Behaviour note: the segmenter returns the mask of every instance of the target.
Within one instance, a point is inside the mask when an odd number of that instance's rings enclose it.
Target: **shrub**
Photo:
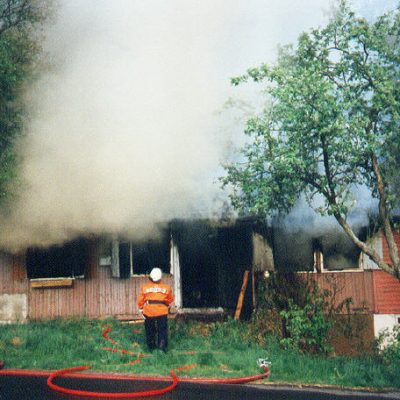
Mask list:
[[[324,301],[321,297],[313,300],[311,299],[302,308],[295,304],[292,299],[289,299],[288,309],[281,311],[280,315],[284,318],[287,336],[281,339],[280,343],[286,348],[298,349],[302,351],[317,353],[328,353],[332,351],[332,347],[328,343],[328,333],[333,324],[333,320],[324,313]]]
[[[398,371],[400,368],[400,325],[396,325],[393,329],[386,329],[381,332],[378,337],[376,343],[376,348],[378,357],[384,364],[393,369]]]
[[[276,309],[268,309],[264,307],[256,309],[258,310],[252,314],[252,318],[249,325],[249,333],[255,342],[264,347],[269,340],[271,336],[279,338],[282,334],[282,317]]]
[[[263,281],[259,282],[258,291],[258,308],[252,315],[252,335],[259,344],[264,344],[266,339],[270,334],[279,337],[281,345],[286,348],[297,349],[304,352],[321,353],[331,353],[332,347],[329,342],[334,334],[332,327],[336,321],[347,335],[352,336],[350,323],[346,320],[337,321],[337,315],[345,306],[348,310],[352,299],[346,299],[338,305],[336,300],[340,289],[335,280],[330,283],[331,290],[321,290],[313,278],[307,274],[287,273],[279,273],[275,272]]]

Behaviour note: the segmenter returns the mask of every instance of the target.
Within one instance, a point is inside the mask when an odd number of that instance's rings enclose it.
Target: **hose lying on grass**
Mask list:
[[[47,385],[53,390],[66,394],[99,398],[129,398],[155,396],[171,391],[176,387],[179,381],[184,382],[192,382],[204,384],[241,384],[263,379],[269,376],[270,370],[268,364],[259,364],[263,371],[263,373],[251,376],[232,378],[178,378],[175,372],[195,367],[194,365],[178,367],[169,371],[173,382],[164,388],[135,392],[95,392],[64,388],[54,383],[53,380],[57,377],[75,372],[87,370],[91,366],[81,366],[63,369],[52,372],[47,379]],[[108,326],[103,332],[103,337],[116,345],[118,343],[107,335],[111,330]],[[117,350],[116,349],[104,348],[105,351],[120,352],[126,354],[137,354],[123,349]],[[131,379],[141,380],[160,380],[160,377],[144,377],[138,376]],[[139,362],[144,353],[139,353],[134,363]]]

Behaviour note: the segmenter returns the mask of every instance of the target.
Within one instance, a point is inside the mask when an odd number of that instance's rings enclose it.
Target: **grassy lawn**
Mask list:
[[[274,338],[267,338],[265,346],[260,346],[253,341],[247,323],[229,320],[225,322],[209,323],[170,321],[170,346],[167,354],[158,351],[148,353],[144,344],[144,325],[129,325],[111,319],[102,321],[81,319],[71,319],[20,324],[2,325],[0,329],[0,359],[5,360],[5,368],[16,369],[54,370],[83,365],[89,365],[97,371],[153,375],[168,375],[169,370],[183,366],[194,367],[177,373],[181,376],[212,377],[232,377],[252,375],[262,372],[257,365],[258,358],[265,358],[272,362],[271,374],[267,381],[296,384],[321,384],[348,387],[384,389],[389,388],[400,389],[400,377],[396,367],[383,364],[371,357],[350,358],[346,357],[329,357],[301,354],[294,351],[282,350]],[[133,354],[127,354],[103,350],[106,348],[117,350],[124,349]],[[138,360],[137,356],[140,353],[144,353]],[[104,334],[108,326],[109,332]]]

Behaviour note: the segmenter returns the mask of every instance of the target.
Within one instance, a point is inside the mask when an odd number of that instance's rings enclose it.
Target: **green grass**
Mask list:
[[[54,370],[83,365],[89,365],[97,371],[153,375],[168,375],[170,370],[182,366],[195,365],[194,368],[178,372],[179,376],[214,377],[232,377],[252,375],[262,372],[257,365],[258,358],[267,358],[272,363],[269,381],[275,382],[299,384],[318,384],[342,387],[372,388],[379,389],[391,388],[400,389],[400,376],[396,373],[397,369],[388,367],[370,356],[353,358],[347,357],[328,357],[303,354],[293,351],[281,350],[276,339],[270,336],[262,347],[253,341],[248,324],[232,320],[207,324],[203,323],[170,321],[170,348],[167,354],[157,351],[148,354],[144,342],[144,325],[129,325],[110,319],[104,321],[80,319],[69,319],[21,324],[1,325],[0,330],[0,359],[4,360],[8,369],[23,369]],[[135,360],[137,356],[105,351],[105,347],[128,350],[137,353],[145,353],[138,363],[127,365],[128,362]],[[108,325],[111,330],[108,336],[118,342],[113,344],[101,335]]]

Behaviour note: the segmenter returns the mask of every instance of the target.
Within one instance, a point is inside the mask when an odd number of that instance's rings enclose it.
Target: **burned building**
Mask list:
[[[110,316],[120,319],[133,319],[138,317],[137,296],[151,269],[156,266],[163,270],[166,281],[173,286],[177,312],[182,313],[214,311],[232,315],[238,304],[239,295],[247,271],[250,276],[245,293],[241,316],[249,316],[254,305],[254,278],[263,279],[264,271],[298,271],[310,273],[322,289],[329,289],[333,279],[341,286],[337,301],[352,297],[351,312],[364,314],[366,324],[375,335],[382,328],[397,323],[400,316],[400,288],[398,280],[381,270],[355,247],[343,233],[336,230],[310,234],[313,231],[272,221],[269,225],[251,218],[231,221],[190,220],[176,220],[160,225],[157,237],[139,241],[123,235],[79,238],[71,242],[44,248],[32,248],[18,255],[0,253],[0,320],[5,321],[80,316],[99,318]],[[388,262],[388,252],[383,235],[379,233],[368,239],[377,252]],[[395,231],[395,241],[400,244],[400,233]]]
[[[144,241],[131,241],[121,238],[115,238],[105,247],[109,249],[109,254],[103,254],[100,260],[101,264],[109,263],[115,277],[125,278],[148,274],[152,268],[156,266],[162,269],[164,273],[174,277],[175,301],[178,308],[188,311],[192,309],[223,309],[229,312],[235,309],[238,295],[245,271],[259,271],[273,268],[272,251],[269,239],[266,235],[269,230],[254,219],[244,219],[228,222],[201,220],[186,221],[182,220],[174,220],[160,228],[160,234],[158,238]],[[245,302],[244,313],[249,313],[251,306],[249,290]]]
[[[315,219],[311,217],[303,219],[302,224],[294,223],[292,224],[290,219],[278,218],[274,218],[271,224],[273,253],[275,270],[284,272],[317,271],[315,272],[327,271],[356,270],[361,268],[360,262],[361,250],[355,245],[344,231],[337,225],[329,224],[316,228],[314,227]],[[367,239],[367,227],[356,229],[356,233],[363,242]]]
[[[159,226],[158,236],[144,240],[135,240],[123,235],[106,235],[101,237],[79,238],[70,242],[45,248],[30,248],[18,257],[4,254],[1,271],[3,284],[2,293],[6,311],[0,317],[7,320],[49,318],[65,316],[80,316],[97,317],[112,316],[124,319],[135,318],[138,314],[136,295],[151,269],[157,266],[163,270],[165,278],[174,288],[175,305],[179,312],[189,312],[193,310],[219,310],[229,314],[235,310],[245,271],[250,271],[253,278],[260,271],[273,270],[273,263],[270,230],[257,220],[249,218],[230,221],[188,220],[175,220]],[[249,282],[241,315],[250,315],[253,306],[251,292],[255,285]],[[13,309],[23,310],[17,317]]]

